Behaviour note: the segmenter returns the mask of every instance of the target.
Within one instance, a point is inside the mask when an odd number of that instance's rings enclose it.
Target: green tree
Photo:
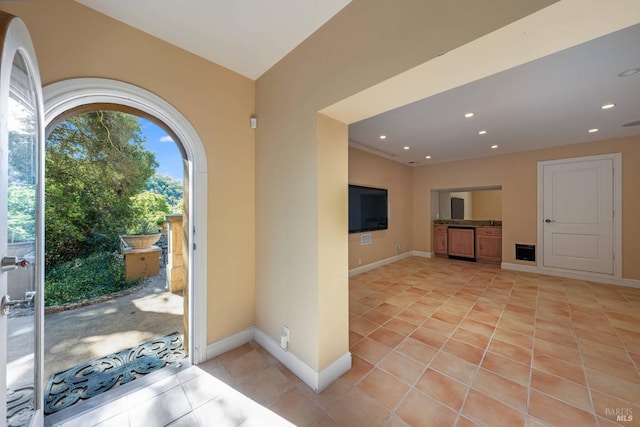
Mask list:
[[[170,214],[170,207],[165,196],[148,191],[144,191],[130,198],[134,213],[134,216],[132,225],[133,229],[130,233],[135,234],[144,234],[150,228],[159,228],[160,224],[165,221],[165,215]],[[139,231],[135,230],[139,227],[143,227]]]
[[[36,155],[37,145],[35,139],[35,125],[34,116],[30,114],[23,114],[29,110],[18,107],[19,111],[18,116],[19,125],[8,131],[8,174],[7,178],[8,238],[10,242],[35,240],[36,202]]]
[[[35,239],[35,218],[36,214],[35,203],[35,185],[23,185],[19,186],[12,186],[8,188],[8,233],[9,242],[22,241],[31,241]]]
[[[29,122],[25,120],[24,126],[26,130],[22,132],[15,131],[13,130],[9,132],[9,164],[8,177],[10,185],[34,184],[36,177],[35,171],[36,163],[36,145],[33,134],[29,130],[35,127]]]
[[[22,121],[22,128],[18,130],[10,130],[8,141],[9,148],[8,153],[9,166],[8,171],[8,190],[7,194],[8,200],[8,237],[10,242],[21,241],[31,241],[35,240],[36,202],[36,145],[33,133],[34,125],[27,115]]]
[[[172,178],[166,175],[156,174],[147,180],[146,190],[157,194],[164,195],[171,208],[171,213],[181,213],[182,211],[181,207],[183,198],[183,182]]]
[[[70,117],[56,127],[47,138],[45,165],[45,262],[48,268],[64,261],[86,256],[96,251],[117,249],[120,234],[124,234],[134,213],[130,198],[144,189],[146,181],[153,175],[157,164],[153,153],[145,150],[145,142],[137,117],[115,111],[92,111]]]

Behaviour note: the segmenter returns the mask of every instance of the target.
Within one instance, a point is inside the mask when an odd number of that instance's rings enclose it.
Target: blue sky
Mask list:
[[[155,153],[156,161],[159,165],[156,171],[158,174],[167,175],[174,179],[182,181],[183,177],[183,166],[182,157],[175,142],[169,137],[165,131],[153,123],[143,118],[138,118],[143,134],[146,138],[146,149]]]

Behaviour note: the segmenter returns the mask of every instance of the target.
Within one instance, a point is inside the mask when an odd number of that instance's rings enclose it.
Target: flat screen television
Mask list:
[[[385,189],[366,187],[354,185],[349,185],[349,233],[356,233],[368,231],[383,230],[388,228],[388,191]]]

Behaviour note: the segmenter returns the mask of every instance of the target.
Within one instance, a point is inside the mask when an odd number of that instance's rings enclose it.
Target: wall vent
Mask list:
[[[535,245],[525,244],[515,244],[515,256],[516,260],[535,261]]]
[[[362,234],[361,237],[361,245],[368,245],[372,243],[372,235],[370,234]]]

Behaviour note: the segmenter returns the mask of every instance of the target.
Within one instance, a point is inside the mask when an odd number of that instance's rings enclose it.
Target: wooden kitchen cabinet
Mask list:
[[[477,260],[481,261],[500,262],[502,261],[502,248],[501,227],[477,227],[476,232]]]
[[[447,256],[447,225],[434,225],[433,243],[434,242],[433,246],[435,254]]]
[[[473,227],[461,228],[453,227],[449,226],[448,229],[448,255],[452,257],[459,257],[469,259],[476,259],[475,250],[475,231]]]

